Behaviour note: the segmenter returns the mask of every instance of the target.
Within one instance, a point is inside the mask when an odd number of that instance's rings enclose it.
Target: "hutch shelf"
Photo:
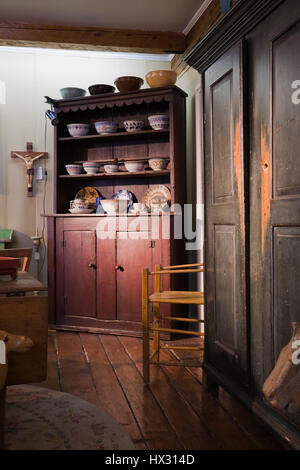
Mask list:
[[[154,218],[158,223],[155,237],[150,221],[153,217],[134,215],[112,217],[100,214],[76,215],[69,213],[70,202],[79,190],[87,186],[95,187],[100,195],[109,199],[117,190],[126,189],[132,193],[135,202],[142,202],[146,190],[157,185],[167,186],[170,191],[171,203],[184,204],[186,192],[185,182],[186,112],[186,94],[176,86],[160,88],[151,88],[128,93],[112,93],[65,100],[48,100],[59,118],[54,133],[54,213],[48,215],[48,253],[50,304],[50,323],[57,328],[78,330],[114,332],[141,335],[141,283],[142,269],[146,267],[153,269],[155,264],[176,264],[184,262],[183,241],[172,238],[174,214],[169,215],[170,236],[164,240],[162,227],[164,218],[161,214]],[[102,164],[111,163],[117,160],[120,171],[111,174],[103,173],[102,166],[99,174],[67,175],[65,164],[96,161]],[[169,128],[164,130],[152,130],[148,124],[148,115],[169,114]],[[118,122],[118,133],[102,135],[96,133],[94,123],[102,120]],[[70,137],[67,128],[68,123],[90,123],[90,132],[86,137]],[[145,121],[145,130],[126,133],[123,122],[129,119],[136,119]],[[166,170],[154,171],[147,166],[148,159],[154,157],[169,159]],[[133,160],[145,161],[145,170],[133,173],[127,172],[123,164]],[[164,282],[168,288],[170,280],[166,278]]]

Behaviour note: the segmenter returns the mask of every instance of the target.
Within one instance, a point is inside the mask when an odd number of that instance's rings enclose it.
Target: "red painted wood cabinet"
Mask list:
[[[171,204],[185,202],[185,104],[186,94],[175,86],[162,88],[141,90],[129,93],[117,93],[66,100],[51,100],[60,121],[55,129],[54,154],[54,212],[48,216],[48,250],[50,313],[50,323],[56,327],[94,331],[141,333],[141,276],[143,267],[154,268],[155,264],[176,264],[184,260],[183,240],[166,239],[152,234],[150,216],[119,215],[115,219],[115,226],[111,229],[103,228],[111,216],[94,214],[84,215],[69,214],[69,204],[79,190],[86,186],[93,186],[104,197],[110,199],[113,193],[121,189],[132,191],[136,201],[143,202],[143,195],[147,189],[157,185],[168,186],[171,196]],[[101,164],[112,163],[116,158],[122,171],[112,174],[108,173],[68,175],[65,169],[66,164],[87,161],[95,161]],[[119,130],[116,134],[99,135],[94,128],[94,121],[108,120],[118,122]],[[153,130],[148,126],[148,116],[161,113],[169,115],[169,129]],[[89,123],[91,130],[87,136],[75,137],[68,136],[67,123]],[[142,131],[128,133],[123,128],[123,121],[130,119],[142,119],[146,125]],[[147,167],[147,160],[152,157],[163,157],[168,159],[167,169],[154,171]],[[144,160],[145,170],[133,173],[124,172],[123,163],[132,160]],[[162,215],[156,215],[158,233],[162,232]],[[172,214],[170,218],[170,233],[174,227]]]

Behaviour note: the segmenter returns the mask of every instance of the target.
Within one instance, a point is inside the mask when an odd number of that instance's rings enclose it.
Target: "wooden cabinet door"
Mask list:
[[[58,293],[62,300],[63,304],[63,308],[58,310],[59,320],[59,324],[72,324],[76,325],[76,318],[95,318],[97,314],[96,303],[96,242],[95,231],[73,230],[63,230],[62,251],[62,256],[60,273],[60,282],[58,285]]]
[[[251,262],[250,266],[251,294],[252,353],[253,371],[257,389],[261,390],[262,385],[275,363],[281,350],[290,340],[292,331],[291,326],[292,321],[300,323],[300,159],[299,151],[300,125],[299,81],[300,77],[300,3],[294,0],[286,2],[255,29],[248,37],[249,49],[249,66],[252,71],[249,84],[251,97],[250,106],[250,246]],[[298,80],[298,93],[296,87],[295,80]]]
[[[120,268],[116,270],[117,280],[116,278],[117,300],[117,319],[137,322],[141,323],[142,287],[142,272],[143,268],[153,268],[153,252],[155,248],[151,248],[151,242],[148,238],[148,233],[138,232],[134,232],[126,233],[126,238],[122,238],[125,233],[118,233],[117,244],[117,267]],[[142,238],[147,235],[147,239]]]
[[[243,127],[243,43],[233,47],[210,67],[204,74],[205,90],[205,204],[206,216],[205,239],[205,251],[206,277],[205,281],[206,301],[206,332],[207,338],[206,361],[220,372],[245,385],[248,383],[248,350],[246,304],[245,267],[245,201],[244,178]]]

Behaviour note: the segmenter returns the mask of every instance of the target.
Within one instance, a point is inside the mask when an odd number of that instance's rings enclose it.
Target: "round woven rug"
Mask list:
[[[70,394],[39,387],[27,385],[7,386],[5,438],[5,449],[10,450],[134,450],[134,445],[123,427],[108,414],[89,403]]]

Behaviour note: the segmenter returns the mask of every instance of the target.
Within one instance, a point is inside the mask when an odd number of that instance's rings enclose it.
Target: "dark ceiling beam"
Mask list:
[[[186,48],[186,38],[184,34],[176,32],[166,32],[117,29],[82,27],[61,26],[33,24],[14,22],[0,21],[0,45],[15,45],[41,47],[112,51],[155,53],[165,54],[174,53],[182,53]]]
[[[172,61],[172,69],[179,75],[187,68],[189,67],[185,61],[185,57],[189,52],[197,43],[199,41],[206,36],[213,27],[221,20],[223,16],[221,10],[220,4],[220,0],[213,0],[204,11],[197,21],[186,36],[186,48],[184,53],[178,54],[175,55]]]

